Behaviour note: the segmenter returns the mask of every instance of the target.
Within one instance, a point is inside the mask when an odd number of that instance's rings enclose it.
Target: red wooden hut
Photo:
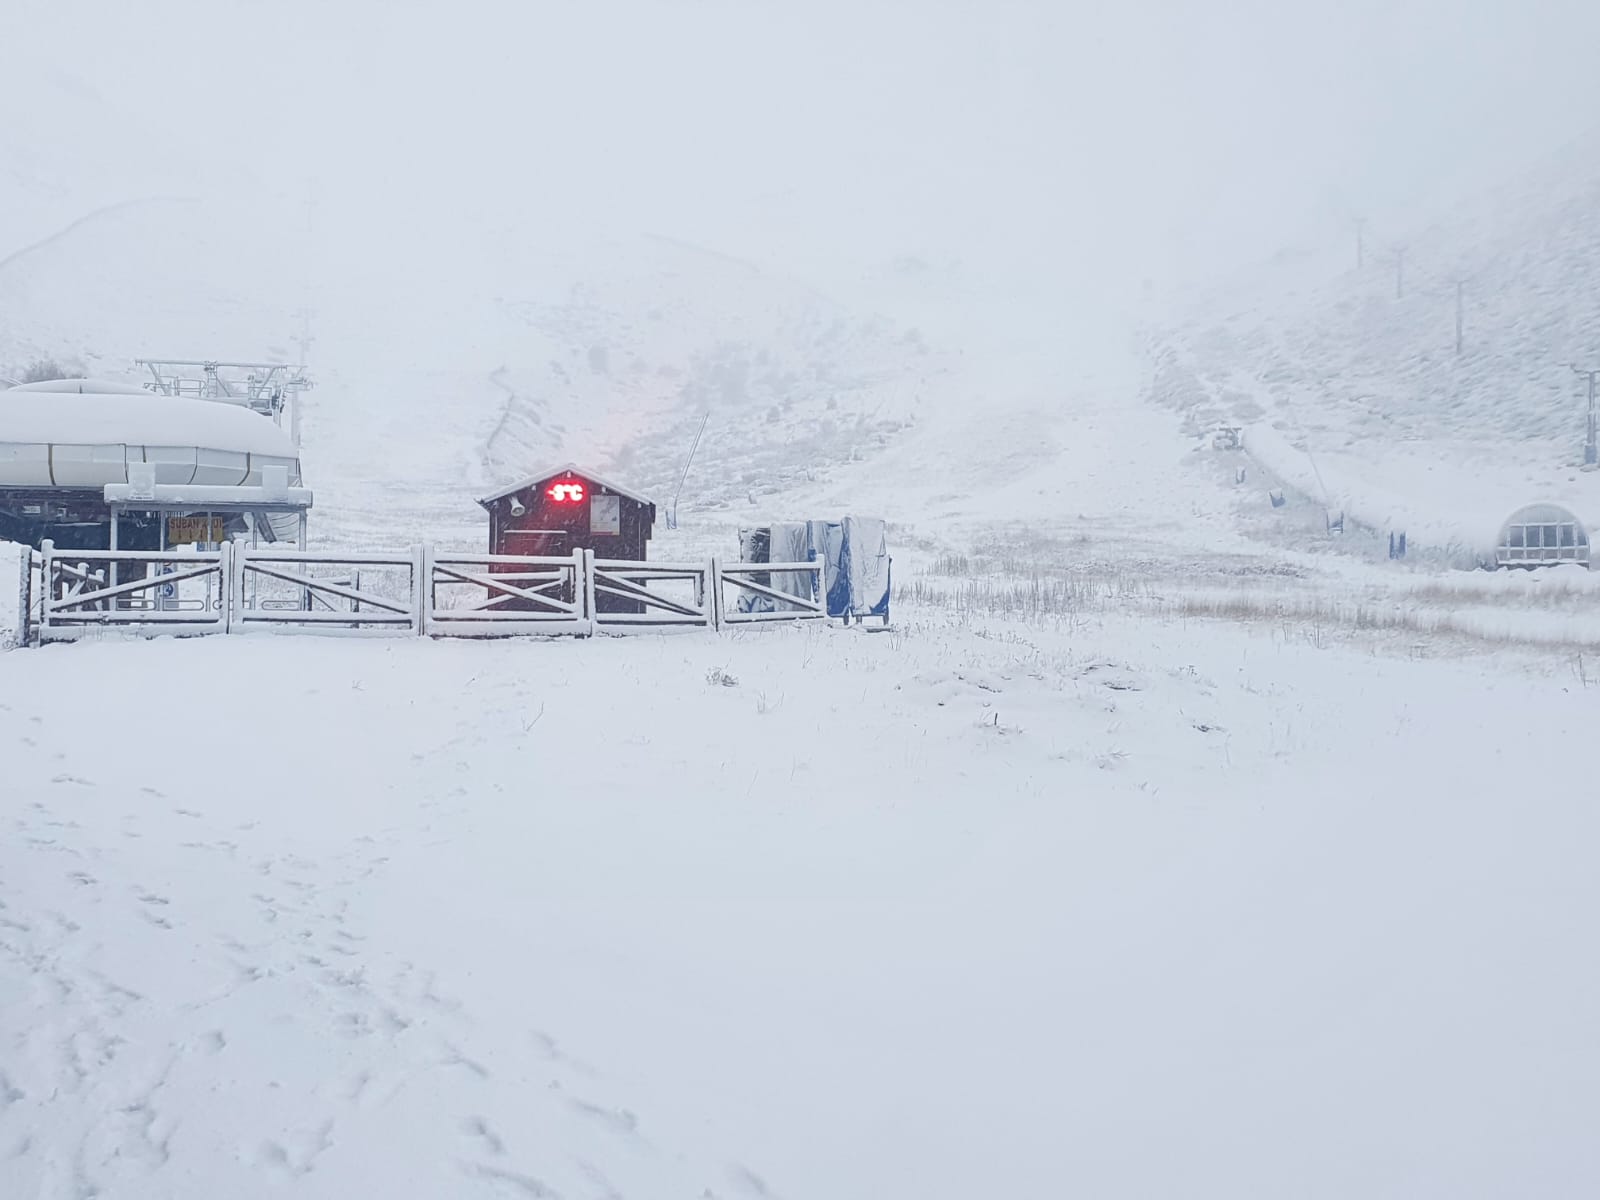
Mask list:
[[[533,474],[479,501],[490,515],[489,553],[545,557],[567,557],[578,549],[591,549],[599,559],[644,561],[656,516],[656,505],[646,498],[571,463]],[[637,603],[603,594],[596,599],[601,611],[640,611]]]

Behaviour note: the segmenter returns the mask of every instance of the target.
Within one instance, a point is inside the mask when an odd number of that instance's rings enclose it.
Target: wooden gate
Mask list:
[[[383,554],[322,554],[285,550],[235,550],[233,560],[231,632],[273,631],[330,632],[365,635],[420,632],[424,576],[422,548],[405,553]]]
[[[159,552],[58,550],[47,540],[41,553],[41,597],[38,609],[38,629],[40,641],[72,640],[116,630],[139,634],[201,634],[226,632],[229,614],[228,585],[229,545],[214,552],[163,551]]]
[[[728,626],[776,621],[788,621],[826,618],[826,606],[823,591],[823,565],[820,561],[795,563],[747,563],[725,564],[713,559],[714,585],[720,625]],[[763,603],[747,610],[737,603],[728,603],[730,589]],[[801,594],[776,587],[774,580],[779,577],[804,580]]]
[[[528,633],[557,634],[589,633],[591,628],[588,592],[584,584],[585,552],[580,550],[567,557],[463,554],[432,552],[428,555],[424,633],[436,636],[493,637]]]
[[[586,551],[586,575],[590,592],[590,607],[598,628],[654,627],[717,628],[716,598],[710,582],[714,574],[713,563],[681,564],[595,559],[592,551]],[[603,611],[598,599],[603,595],[629,602],[636,611]]]

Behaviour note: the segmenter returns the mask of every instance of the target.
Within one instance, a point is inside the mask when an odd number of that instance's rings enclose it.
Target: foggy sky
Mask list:
[[[1068,292],[1127,291],[1139,278],[1184,279],[1234,267],[1360,214],[1392,222],[1531,160],[1600,119],[1600,73],[1588,63],[1600,29],[1600,6],[1573,0],[1498,0],[1130,0],[1126,3],[905,0],[773,4],[750,0],[531,2],[471,0],[6,0],[6,44],[88,83],[129,119],[217,161],[248,163],[288,196],[316,192],[320,219],[350,246],[386,253],[417,239],[492,253],[497,239],[555,239],[577,225],[669,233],[780,265],[822,267],[913,253]],[[27,134],[70,148],[87,132],[42,110],[26,114]]]

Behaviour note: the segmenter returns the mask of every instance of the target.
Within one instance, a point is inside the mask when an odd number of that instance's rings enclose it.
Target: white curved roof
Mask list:
[[[1531,524],[1552,524],[1573,523],[1582,529],[1585,523],[1566,507],[1552,503],[1543,502],[1522,507],[1509,516],[1503,524],[1502,530],[1512,525]]]
[[[27,392],[15,388],[0,393],[0,443],[88,445],[187,446],[292,459],[297,457],[291,438],[268,418],[239,405],[181,397],[90,394]]]
[[[76,378],[41,381],[17,385],[10,390],[14,392],[36,393],[40,392],[51,393],[108,394],[113,395],[140,395],[149,394],[147,390],[137,385],[116,381]]]
[[[96,489],[129,482],[129,464],[146,464],[153,468],[158,485],[260,486],[264,467],[285,466],[291,482],[299,483],[298,454],[289,436],[268,418],[237,405],[182,397],[9,390],[0,393],[0,487]]]

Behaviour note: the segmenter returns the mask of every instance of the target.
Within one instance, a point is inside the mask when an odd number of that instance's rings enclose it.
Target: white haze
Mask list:
[[[1581,131],[1600,108],[1600,76],[1587,61],[1600,30],[1600,8],[1574,0],[1523,3],[1437,0],[1214,4],[1164,0],[1124,3],[826,1],[782,6],[729,0],[647,3],[159,0],[10,0],[0,21],[11,56],[92,91],[144,136],[165,177],[193,188],[239,189],[242,164],[298,213],[310,195],[324,268],[350,277],[405,278],[444,299],[490,292],[522,247],[560,245],[590,231],[663,233],[806,275],[840,294],[884,263],[909,256],[961,274],[968,288],[967,319],[1012,320],[1021,308],[1050,328],[1124,309],[1148,282],[1160,291],[1245,265],[1299,239],[1335,237],[1359,213],[1387,227],[1458,192],[1490,182]],[[88,156],[106,133],[45,105],[3,115],[33,142]],[[106,203],[139,191],[116,167],[135,146],[97,182]]]

